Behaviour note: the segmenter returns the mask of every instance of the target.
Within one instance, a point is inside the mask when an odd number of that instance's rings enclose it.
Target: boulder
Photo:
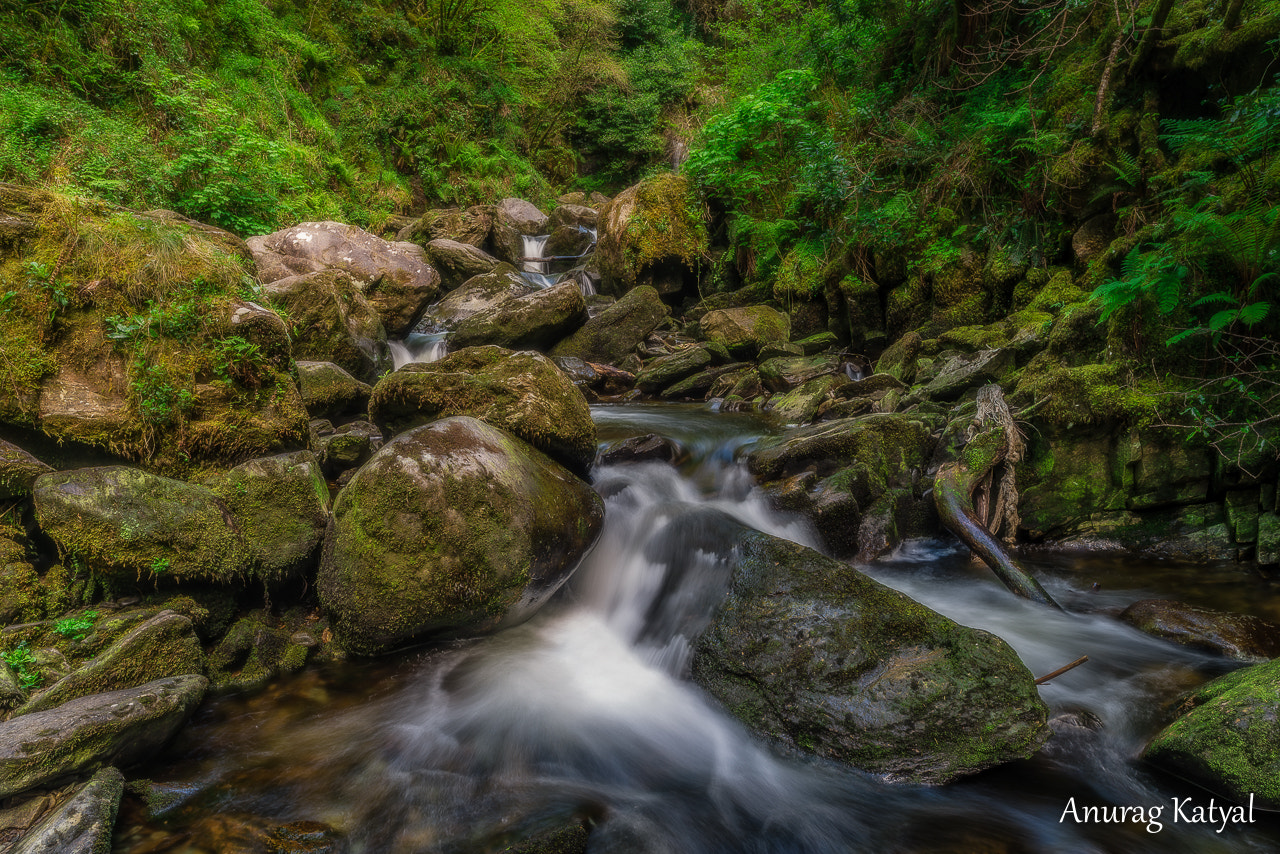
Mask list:
[[[588,321],[577,331],[554,346],[550,352],[554,356],[573,356],[585,361],[616,365],[637,348],[670,312],[656,290],[648,286],[641,286],[628,291],[622,298]]]
[[[0,500],[9,500],[30,495],[34,481],[40,475],[53,471],[52,467],[17,446],[0,438]]]
[[[495,221],[495,208],[489,205],[476,205],[463,210],[455,208],[439,209],[427,211],[417,221],[401,229],[396,235],[397,241],[410,241],[423,246],[436,239],[446,239],[484,249],[488,246]]]
[[[594,232],[575,226],[558,226],[548,237],[542,251],[542,257],[549,259],[546,263],[547,273],[556,274],[566,272],[578,264],[582,263],[581,259],[587,254],[595,243]]]
[[[266,236],[253,238],[249,245],[259,263],[260,277],[268,283],[294,274],[288,264],[274,264],[275,256],[302,259],[319,270],[336,269],[349,274],[380,318],[389,335],[398,339],[410,332],[427,306],[437,298],[440,290],[440,277],[430,265],[421,247],[409,242],[388,242],[355,226],[328,221],[302,223]]]
[[[674,465],[689,455],[675,440],[651,433],[614,442],[601,451],[598,459],[599,465],[613,465],[654,461],[660,461]]]
[[[711,364],[713,358],[712,354],[707,348],[699,346],[687,346],[675,352],[652,360],[636,375],[637,387],[642,391],[649,394],[655,393],[697,372]]]
[[[723,309],[706,312],[699,322],[701,333],[707,340],[721,342],[733,355],[744,358],[754,358],[764,344],[779,342],[788,342],[790,335],[790,320],[787,315],[768,306],[757,305]]]
[[[57,543],[61,550],[86,560],[99,574],[130,581],[147,575],[227,583],[242,580],[250,566],[251,552],[242,534],[225,507],[209,489],[122,466],[107,466],[46,474],[37,479],[33,493],[36,515],[40,528]]]
[[[798,424],[807,424],[816,418],[823,404],[838,399],[844,395],[853,382],[841,373],[823,375],[807,380],[784,394],[773,397],[769,403],[769,410],[786,422]]]
[[[482,634],[527,617],[561,585],[596,539],[603,521],[603,503],[590,487],[517,438],[471,417],[450,417],[402,434],[383,446],[338,495],[318,579],[319,594],[344,645],[353,652],[372,655],[422,637]]]
[[[805,547],[755,531],[743,531],[734,552],[731,588],[708,628],[696,639],[692,678],[757,733],[808,752],[898,780],[937,784],[1034,753],[1049,736],[1047,707],[1039,697],[1032,675],[1005,641],[987,632],[961,626],[849,567]]]
[[[993,382],[999,382],[1014,365],[1014,352],[1008,349],[979,351],[973,354],[958,355],[947,361],[923,389],[923,395],[931,399],[949,401],[957,399],[965,392]]]
[[[556,230],[562,228],[595,230],[598,223],[599,215],[596,210],[584,204],[562,203],[550,213],[546,223],[546,233],[552,233]]]
[[[314,565],[328,520],[328,488],[316,456],[308,450],[251,460],[210,479],[208,485],[223,502],[244,538],[253,559],[255,574],[268,583],[278,582],[298,574]]]
[[[785,356],[771,359],[760,364],[759,369],[761,379],[767,388],[775,393],[787,391],[818,377],[840,373],[841,378],[848,380],[843,374],[841,357],[833,355],[821,355],[817,356]]]
[[[516,349],[546,349],[582,326],[587,320],[586,305],[576,283],[566,282],[525,296],[503,301],[499,305],[476,313],[458,322],[449,340],[450,347],[463,348],[485,345],[495,345]]]
[[[227,308],[224,326],[226,333],[243,339],[257,346],[260,352],[277,368],[287,371],[292,360],[292,350],[293,344],[288,325],[276,311],[251,301],[236,300]]]
[[[356,379],[348,372],[332,362],[298,361],[297,365],[300,395],[310,418],[331,418],[345,414],[366,411],[372,386]]]
[[[312,421],[309,428],[311,436],[310,446],[324,474],[332,477],[363,464],[384,443],[381,431],[368,421],[353,421],[335,428],[328,420],[317,419]]]
[[[166,610],[136,626],[82,666],[31,698],[14,711],[14,716],[43,711],[86,696],[137,687],[163,678],[203,673],[205,656],[189,618]]]
[[[361,380],[373,379],[391,366],[385,329],[376,311],[364,297],[355,281],[345,272],[338,270],[324,271],[281,279],[264,286],[271,302],[284,309],[290,318],[295,332],[294,357],[301,360],[334,362]]]
[[[1141,600],[1130,605],[1120,615],[1121,620],[1148,634],[1189,646],[1214,652],[1240,661],[1263,661],[1280,657],[1280,626],[1253,616],[1219,611],[1172,600]]]
[[[433,363],[410,365],[385,377],[375,388],[370,404],[371,420],[390,435],[452,415],[468,415],[514,434],[580,475],[585,475],[596,453],[596,432],[586,400],[568,377],[543,355],[529,351],[515,352],[491,346],[459,350]]]
[[[1280,687],[1280,659],[1241,669],[1211,681],[1189,695],[1179,704],[1180,717],[1154,737],[1142,753],[1144,759],[1182,778],[1191,781],[1238,804],[1249,804],[1251,796],[1256,807],[1267,810],[1280,810]]]
[[[71,775],[88,773],[107,765],[123,766],[150,758],[181,728],[202,700],[209,681],[199,674],[161,679],[138,687],[80,698],[48,710],[18,717],[0,724],[0,800]]]
[[[553,361],[585,395],[588,392],[605,395],[614,395],[623,393],[634,387],[636,377],[629,372],[607,365],[589,362],[570,356],[555,356]]]
[[[426,251],[441,277],[444,289],[450,291],[474,276],[493,272],[499,269],[505,262],[472,245],[448,239],[435,239],[426,244]]]
[[[601,209],[599,218],[596,258],[603,277],[602,292],[617,296],[638,285],[650,284],[661,294],[678,294],[688,282],[696,281],[695,265],[707,254],[708,240],[706,227],[686,177],[663,173],[623,191]]]
[[[517,266],[524,255],[524,237],[542,235],[549,233],[547,225],[548,217],[530,202],[520,199],[508,198],[500,201],[496,207],[496,216],[493,229],[493,242],[495,255]]]
[[[920,335],[913,331],[905,334],[884,351],[875,366],[875,373],[889,375],[905,384],[910,384],[914,381],[917,370],[917,362],[923,343]]]
[[[291,609],[283,615],[257,610],[237,620],[209,653],[207,673],[216,689],[236,688],[250,690],[261,687],[277,676],[297,672],[305,666],[313,650],[323,642],[327,628],[326,621],[314,622],[309,607]]]
[[[490,272],[472,277],[452,291],[430,309],[431,318],[450,327],[474,315],[494,308],[509,300],[530,295],[537,292],[539,288],[532,284],[510,265],[503,265]]]
[[[751,366],[746,363],[736,362],[706,368],[671,385],[662,390],[661,397],[670,400],[707,400],[711,389],[722,376],[735,374]]]
[[[114,766],[101,769],[62,803],[30,829],[11,848],[5,849],[11,854],[103,854],[111,849],[111,841],[117,813],[124,789],[124,777]]]

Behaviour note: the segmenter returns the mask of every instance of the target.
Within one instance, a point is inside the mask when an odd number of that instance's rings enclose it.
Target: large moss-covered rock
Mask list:
[[[990,633],[961,626],[843,564],[802,546],[750,530],[739,538],[731,589],[707,630],[698,638],[692,666],[694,679],[756,732],[809,752],[899,780],[939,784],[1035,752],[1049,735],[1046,706],[1038,696],[1033,677],[1008,645]]]
[[[1219,611],[1172,600],[1148,600],[1133,603],[1121,613],[1120,619],[1146,633],[1192,647],[1209,650],[1241,661],[1261,661],[1280,657],[1280,626],[1253,616]]]
[[[579,328],[587,321],[586,306],[580,290],[575,282],[566,282],[528,295],[503,301],[498,305],[478,312],[458,322],[449,340],[450,347],[463,348],[491,344],[516,349],[527,348],[544,350]]]
[[[117,812],[124,790],[124,776],[117,768],[107,767],[100,770],[87,782],[75,790],[73,794],[30,829],[9,849],[7,854],[104,854],[109,851]]]
[[[377,313],[390,336],[402,337],[410,331],[428,305],[439,296],[440,276],[429,264],[422,247],[408,242],[389,242],[351,225],[327,221],[302,223],[268,235],[251,238],[247,244],[253,252],[263,281],[268,282],[294,275],[301,265],[290,266],[284,259],[300,259],[314,270],[335,269],[348,273]]]
[[[284,309],[291,321],[295,333],[294,358],[310,361],[328,361],[339,365],[359,379],[370,380],[391,365],[386,342],[386,331],[376,311],[365,298],[353,278],[342,270],[325,270],[318,272],[284,278],[266,285],[266,290],[272,303]]]
[[[465,209],[451,208],[429,210],[414,222],[402,228],[396,235],[397,241],[411,241],[425,247],[433,240],[446,239],[483,249],[488,246],[495,221],[495,208],[490,205],[476,205]]]
[[[524,255],[524,237],[548,234],[548,216],[527,200],[512,198],[504,198],[496,205],[496,215],[492,232],[494,254],[512,264],[518,264]]]
[[[436,362],[410,365],[384,378],[375,388],[370,404],[371,419],[383,430],[393,434],[452,415],[468,415],[512,433],[581,475],[587,471],[596,451],[596,430],[585,398],[569,378],[546,357],[531,351],[514,352],[490,345],[457,351]]]
[[[493,309],[510,300],[535,293],[539,289],[523,277],[514,267],[504,265],[491,272],[474,276],[457,287],[431,308],[430,316],[434,320],[447,326],[452,326],[478,313]]]
[[[596,258],[603,277],[603,292],[619,295],[638,285],[650,284],[661,294],[678,294],[687,282],[696,279],[695,264],[707,253],[708,239],[703,214],[686,178],[664,173],[624,190],[603,208],[599,216]]]
[[[782,356],[770,359],[760,364],[759,369],[761,380],[772,392],[785,392],[818,377],[835,374],[842,371],[843,364],[840,356],[830,355],[816,356]]]
[[[435,239],[426,244],[426,250],[433,264],[441,275],[443,286],[446,291],[453,289],[475,276],[493,272],[507,265],[503,261],[472,245],[448,239]]]
[[[42,530],[56,542],[61,550],[87,561],[100,574],[130,580],[152,575],[227,583],[242,580],[250,566],[251,553],[240,530],[225,507],[209,489],[122,466],[108,466],[45,474],[36,481],[34,492],[35,513]]]
[[[723,344],[732,355],[745,358],[753,358],[763,346],[773,343],[788,342],[791,333],[789,316],[767,305],[750,306],[721,309],[706,312],[699,322],[702,335],[709,340]]]
[[[81,697],[135,687],[167,677],[203,673],[205,656],[190,619],[171,611],[164,611],[132,629],[82,666],[31,698],[14,711],[14,716],[47,710]]]
[[[268,582],[280,581],[314,565],[328,520],[328,488],[316,457],[310,450],[250,460],[212,479],[208,484],[229,510],[253,557],[255,573]]]
[[[636,376],[637,387],[647,393],[654,393],[698,372],[712,363],[714,356],[708,348],[701,346],[687,346],[674,352],[657,358],[648,363]]]
[[[33,482],[39,475],[52,471],[52,467],[42,462],[21,448],[0,438],[0,500],[7,500],[26,496],[30,494]]]
[[[372,391],[371,386],[354,378],[349,372],[332,362],[298,361],[297,366],[301,398],[311,418],[333,418],[342,414],[365,411]]]
[[[559,587],[595,540],[603,521],[603,503],[586,484],[519,439],[473,418],[453,416],[402,434],[383,447],[355,476],[338,496],[318,579],[320,597],[345,645],[354,652],[373,654],[424,636],[480,634],[527,616]]]
[[[53,709],[17,717],[0,724],[0,800],[72,774],[87,773],[105,765],[123,766],[152,757],[182,726],[202,701],[208,682],[202,675],[189,675],[158,680],[142,686],[80,698]]]
[[[1180,705],[1181,716],[1156,736],[1145,749],[1142,758],[1238,803],[1247,804],[1253,794],[1257,808],[1280,810],[1280,680],[1280,659],[1242,669],[1209,682],[1186,698]]]
[[[550,351],[550,355],[575,357],[590,362],[617,365],[637,348],[668,314],[668,309],[654,288],[641,285],[629,291],[619,300],[591,319],[580,329],[560,342]]]

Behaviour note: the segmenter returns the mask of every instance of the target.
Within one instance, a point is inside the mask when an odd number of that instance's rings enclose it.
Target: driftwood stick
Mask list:
[[[1086,655],[1070,663],[1034,680],[1034,684],[1039,685],[1046,683],[1059,676],[1087,662],[1090,658]]]

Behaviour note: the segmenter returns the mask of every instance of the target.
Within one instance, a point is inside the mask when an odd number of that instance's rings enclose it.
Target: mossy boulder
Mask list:
[[[83,665],[34,696],[14,711],[14,716],[47,710],[81,697],[135,687],[163,678],[204,673],[205,656],[189,618],[170,611],[164,611],[132,629]]]
[[[416,638],[481,634],[527,617],[561,585],[593,543],[603,523],[603,502],[586,484],[516,437],[470,417],[452,417],[403,433],[387,444],[359,471],[338,496],[318,578],[319,593],[343,644],[354,653],[371,654],[400,646]]]
[[[493,309],[510,300],[534,294],[539,289],[523,277],[514,267],[503,265],[490,272],[480,274],[472,277],[450,292],[429,310],[432,319],[450,328],[476,314]]]
[[[410,241],[425,247],[431,242],[440,239],[446,239],[484,249],[489,246],[497,212],[492,205],[476,205],[465,209],[451,208],[429,210],[414,222],[401,229],[396,235],[397,241]]]
[[[124,778],[122,773],[114,767],[107,767],[100,770],[26,832],[7,850],[8,854],[102,854],[110,850],[117,812],[124,790]]]
[[[1047,708],[1039,697],[1032,675],[1005,641],[986,632],[959,625],[843,564],[802,546],[755,531],[745,531],[737,541],[730,590],[708,628],[696,639],[692,678],[757,733],[808,752],[898,780],[937,784],[1034,753],[1048,737]]]
[[[344,472],[362,465],[382,444],[384,439],[381,431],[370,422],[359,420],[346,423],[336,427],[327,420],[318,419],[312,421],[309,427],[311,435],[310,448],[314,454],[324,475],[331,478],[340,476]]]
[[[518,264],[524,253],[524,236],[544,235],[549,232],[547,215],[530,202],[515,198],[504,198],[496,206],[496,214],[492,232],[492,239],[495,255],[512,264]]]
[[[268,583],[277,582],[301,573],[314,565],[328,520],[328,488],[316,457],[310,450],[251,460],[210,479],[207,484],[229,511],[252,555],[255,574]]]
[[[582,326],[587,320],[586,304],[576,282],[567,282],[520,297],[503,301],[498,305],[475,313],[457,323],[449,340],[450,346],[455,348],[494,345],[516,349],[547,349]]]
[[[1154,737],[1143,752],[1143,759],[1195,783],[1237,803],[1248,804],[1252,794],[1256,808],[1280,810],[1280,659],[1243,668],[1207,683],[1179,703],[1180,717]]]
[[[332,362],[298,361],[297,366],[301,399],[310,418],[332,418],[346,414],[365,412],[373,388],[368,384],[356,379],[347,371]]]
[[[330,657],[334,651],[327,620],[296,607],[279,615],[259,609],[236,620],[208,655],[207,673],[215,688],[249,690],[260,688],[275,677],[299,672],[312,657]]]
[[[596,259],[603,277],[602,292],[617,296],[638,285],[650,284],[661,294],[678,294],[688,282],[696,281],[696,265],[707,253],[708,237],[702,208],[685,177],[663,173],[621,192],[600,211]]]
[[[18,717],[0,724],[0,800],[70,775],[89,773],[105,765],[124,766],[151,758],[182,727],[202,700],[209,681],[199,674],[161,679],[141,686],[80,698],[48,710]]]
[[[52,467],[12,443],[0,439],[0,501],[29,496],[34,481],[39,475],[52,471]]]
[[[989,383],[1001,380],[1014,366],[1014,355],[1012,349],[982,350],[975,353],[954,356],[946,361],[935,375],[921,391],[922,395],[933,400],[952,401],[960,397],[967,391],[971,391]]]
[[[352,225],[327,221],[302,223],[268,235],[252,238],[247,242],[257,262],[262,280],[268,282],[294,275],[291,269],[277,260],[280,256],[308,261],[316,270],[337,269],[348,273],[357,284],[362,294],[377,313],[389,335],[395,338],[403,337],[411,330],[428,305],[439,297],[441,276],[429,265],[422,247],[408,242],[389,242]]]
[[[653,359],[636,375],[636,385],[642,391],[650,394],[658,392],[679,381],[694,374],[710,365],[714,358],[709,348],[698,346],[686,346],[672,353]]]
[[[875,372],[888,374],[906,384],[910,384],[914,381],[917,370],[917,361],[923,345],[923,340],[917,332],[911,331],[902,336],[883,352],[875,367]]]
[[[708,367],[662,389],[661,397],[668,400],[707,400],[711,389],[722,376],[735,374],[751,365],[747,363],[738,362]]]
[[[381,429],[392,435],[452,415],[469,415],[514,434],[581,475],[586,473],[596,453],[596,430],[585,398],[571,380],[545,356],[531,351],[514,352],[489,345],[457,351],[436,362],[409,365],[385,377],[375,387],[370,403],[370,418]]]
[[[790,319],[786,314],[768,306],[755,305],[714,310],[703,315],[699,323],[701,333],[707,340],[722,343],[734,357],[753,358],[765,344],[788,341],[791,333]]]
[[[209,489],[122,466],[108,466],[45,474],[35,482],[34,497],[36,516],[42,531],[53,539],[64,553],[75,554],[102,575],[127,580],[161,575],[181,580],[200,580],[224,583],[242,581],[251,565],[251,553],[242,533],[225,506]]]
[[[616,365],[636,349],[670,312],[656,290],[648,286],[639,286],[629,291],[615,303],[587,321],[583,327],[554,346],[550,352],[551,356],[569,356],[592,362]]]
[[[776,392],[785,392],[815,378],[840,372],[843,366],[841,357],[832,355],[818,355],[816,356],[782,356],[762,362],[759,366],[761,380],[769,390]]]
[[[449,239],[435,239],[426,244],[426,250],[433,265],[440,274],[444,290],[450,291],[475,276],[494,272],[509,265],[476,246]]]
[[[786,422],[797,424],[807,424],[817,417],[822,406],[841,398],[854,383],[841,373],[823,375],[806,380],[786,393],[773,397],[769,403],[769,410]]]
[[[390,365],[386,331],[376,311],[365,298],[353,278],[342,270],[325,270],[319,272],[280,279],[265,286],[269,299],[289,316],[295,334],[294,357],[301,360],[334,362],[361,380],[373,379]]]
[[[1280,626],[1250,615],[1218,611],[1172,600],[1141,600],[1130,605],[1120,615],[1121,620],[1148,634],[1195,648],[1209,650],[1240,661],[1262,661],[1280,657]]]

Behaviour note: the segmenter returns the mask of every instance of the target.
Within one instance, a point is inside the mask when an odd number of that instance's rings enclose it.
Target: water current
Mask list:
[[[259,694],[223,697],[210,702],[148,774],[172,805],[158,820],[127,811],[115,852],[210,852],[210,823],[230,816],[247,823],[322,822],[335,829],[341,852],[495,852],[528,835],[585,819],[591,821],[590,852],[770,852],[1256,852],[1280,850],[1280,826],[1261,812],[1254,824],[1226,828],[1170,822],[1170,799],[1210,796],[1142,766],[1136,758],[1172,698],[1227,668],[1223,661],[1147,637],[1114,619],[1115,612],[1133,600],[1159,595],[1274,617],[1262,582],[1238,567],[1185,567],[1095,556],[1045,557],[1027,562],[1070,613],[1058,614],[1014,598],[952,543],[914,542],[864,570],[961,623],[990,630],[1008,641],[1037,676],[1087,653],[1091,661],[1041,688],[1053,714],[1075,713],[1077,722],[1034,759],[1015,762],[944,788],[905,786],[764,745],[686,679],[690,636],[702,626],[728,580],[711,533],[696,523],[702,509],[717,508],[770,533],[815,546],[815,536],[802,521],[772,512],[736,460],[739,451],[771,428],[750,415],[712,412],[702,405],[595,406],[602,442],[656,431],[687,447],[690,459],[679,468],[660,463],[612,466],[592,473],[608,510],[602,538],[561,595],[530,622],[486,639],[412,651],[397,658],[317,667]],[[1080,824],[1061,820],[1071,797],[1080,805],[1165,806],[1163,828],[1153,833],[1145,824]]]

